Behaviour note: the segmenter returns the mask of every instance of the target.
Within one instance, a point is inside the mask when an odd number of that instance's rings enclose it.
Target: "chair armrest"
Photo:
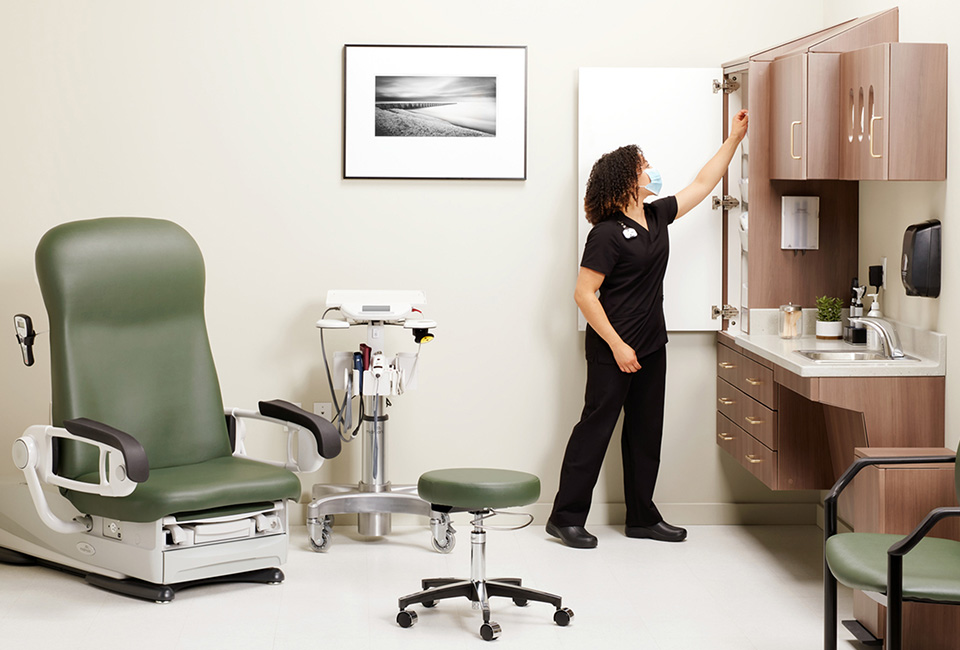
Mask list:
[[[341,450],[341,438],[335,426],[329,421],[317,415],[306,411],[287,401],[277,399],[269,401],[260,401],[258,405],[260,413],[265,416],[294,424],[311,432],[316,440],[317,450],[321,457],[329,459],[337,456]]]
[[[286,429],[288,437],[286,462],[277,462],[265,459],[256,459],[262,462],[300,472],[313,472],[320,468],[325,459],[337,456],[341,450],[341,438],[335,426],[326,419],[308,412],[288,402],[282,400],[260,401],[258,411],[230,408],[225,409],[230,434],[235,456],[247,457],[244,439],[246,436],[244,420],[264,421],[279,425]]]
[[[145,450],[137,439],[127,433],[100,422],[86,418],[77,418],[72,420],[65,420],[62,425],[67,431],[75,436],[101,443],[119,450],[123,458],[127,476],[133,481],[139,483],[146,481],[149,475],[149,466]]]
[[[945,518],[960,516],[960,507],[941,507],[931,511],[911,533],[891,546],[888,550],[887,575],[887,582],[888,632],[892,624],[899,627],[901,623],[903,591],[903,557],[920,543],[920,542],[938,522]],[[901,628],[887,634],[899,634],[903,632]]]
[[[893,545],[888,550],[888,555],[901,557],[916,547],[919,543],[930,531],[938,522],[946,518],[960,516],[960,507],[940,507],[929,512],[926,516],[911,533]]]
[[[864,467],[875,465],[929,464],[950,462],[956,463],[956,455],[935,455],[933,456],[903,456],[880,458],[864,458],[856,459],[840,477],[828,493],[824,500],[824,512],[825,520],[824,525],[825,539],[837,533],[837,500],[840,494]]]
[[[42,425],[31,426],[13,444],[13,459],[16,467],[22,471],[38,514],[43,523],[56,532],[73,533],[89,530],[89,517],[82,517],[78,520],[65,521],[51,510],[42,486],[46,484],[75,491],[110,497],[124,497],[132,493],[138,484],[146,480],[149,473],[146,454],[139,442],[128,434],[93,420],[81,418],[65,422],[64,428]],[[99,452],[99,481],[94,483],[82,482],[59,475],[53,469],[54,439],[66,439],[95,447]]]

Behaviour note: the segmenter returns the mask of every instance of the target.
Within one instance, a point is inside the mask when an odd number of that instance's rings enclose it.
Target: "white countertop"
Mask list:
[[[862,351],[869,349],[866,345],[853,345],[841,340],[820,340],[813,335],[814,327],[812,323],[807,327],[808,310],[804,310],[804,331],[811,334],[795,339],[782,339],[777,335],[778,309],[752,309],[750,313],[751,334],[740,332],[737,326],[725,332],[733,337],[737,345],[750,352],[802,377],[944,376],[946,371],[946,336],[940,333],[919,329],[887,319],[896,326],[904,353],[918,360],[876,361],[815,361],[797,353],[798,350],[837,350]]]

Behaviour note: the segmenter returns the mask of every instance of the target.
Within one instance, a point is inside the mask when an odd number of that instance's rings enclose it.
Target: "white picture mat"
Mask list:
[[[639,144],[647,159],[663,176],[662,197],[674,194],[691,183],[705,163],[717,152],[722,141],[722,93],[712,93],[712,80],[723,78],[720,68],[579,68],[578,195],[578,269],[590,224],[584,219],[583,202],[587,180],[593,164],[601,155],[627,144]],[[722,305],[722,212],[711,208],[710,197],[669,227],[670,257],[664,283],[664,308],[667,328],[671,331],[718,331],[722,320],[710,318],[712,305]],[[585,330],[586,322],[580,313],[579,328]],[[712,194],[720,194],[719,184]]]
[[[344,118],[344,177],[425,178],[525,178],[526,114],[526,47],[452,47],[360,46],[346,45],[345,49]],[[376,76],[473,76],[497,78],[497,124],[495,137],[376,137],[374,133],[375,82]]]

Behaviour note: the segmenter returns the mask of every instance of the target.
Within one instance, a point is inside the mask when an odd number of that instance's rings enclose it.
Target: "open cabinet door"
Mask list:
[[[579,242],[577,260],[578,266],[590,224],[584,219],[583,200],[587,180],[593,164],[601,155],[627,144],[639,144],[647,159],[664,175],[661,196],[670,196],[688,185],[721,145],[723,94],[712,91],[713,80],[722,78],[721,68],[580,68],[579,73],[579,137],[578,160]],[[664,283],[664,306],[667,328],[671,331],[718,331],[723,321],[712,318],[712,307],[722,305],[722,210],[712,209],[710,197],[669,227],[670,258]],[[585,329],[585,319],[580,314],[580,330]],[[720,195],[720,185],[712,194]]]

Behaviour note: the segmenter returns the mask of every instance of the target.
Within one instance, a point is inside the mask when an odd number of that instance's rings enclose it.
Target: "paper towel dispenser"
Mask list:
[[[906,230],[904,236],[901,263],[901,277],[908,296],[939,297],[941,285],[941,224],[939,220],[931,220],[923,223],[910,225]]]

